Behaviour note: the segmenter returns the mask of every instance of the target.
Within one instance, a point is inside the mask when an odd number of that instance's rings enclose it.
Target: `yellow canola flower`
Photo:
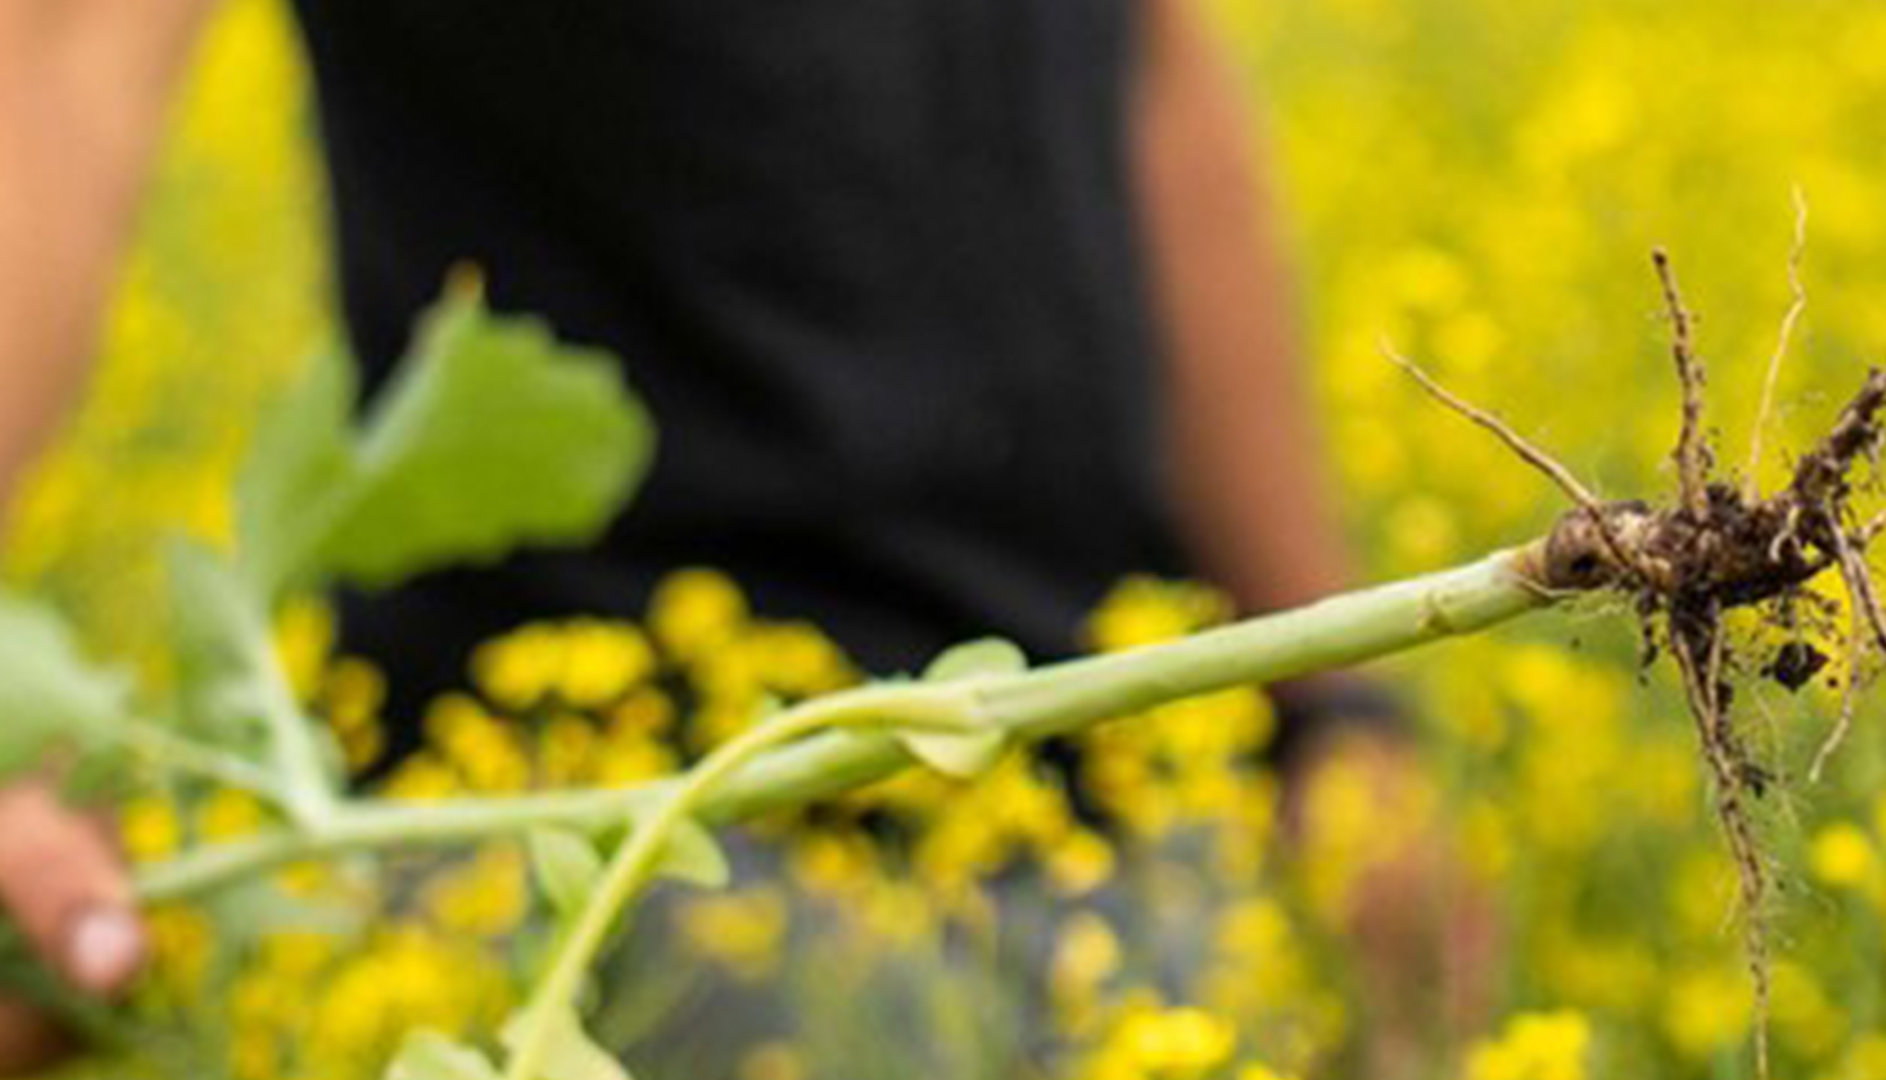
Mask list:
[[[577,709],[596,709],[620,698],[653,673],[656,659],[647,638],[631,623],[613,620],[580,618],[559,622],[532,623],[482,645],[473,653],[471,669],[474,682],[487,699],[504,711],[521,715],[552,699]]]
[[[159,798],[140,798],[127,803],[118,814],[118,831],[126,855],[134,862],[150,862],[162,859],[175,853],[182,842],[182,824],[173,802]]]
[[[1662,1023],[1663,1031],[1674,1046],[1692,1062],[1701,1063],[1727,1049],[1741,1045],[1748,1033],[1752,1009],[1751,996],[1746,973],[1737,965],[1706,966],[1677,971],[1665,984]]]
[[[206,841],[226,841],[256,832],[266,824],[269,818],[268,811],[255,797],[243,792],[224,789],[215,792],[197,809],[195,817],[196,832]]]
[[[726,574],[713,570],[694,568],[671,573],[657,587],[651,599],[648,621],[655,638],[661,647],[678,660],[691,662],[717,649],[737,634],[749,619],[746,597]]]
[[[314,598],[300,597],[284,605],[275,622],[275,649],[298,700],[309,701],[321,686],[322,678],[334,645],[336,631],[333,615],[327,605]]]
[[[1863,829],[1849,822],[1838,822],[1822,828],[1813,838],[1809,852],[1809,863],[1814,877],[1823,884],[1833,888],[1861,890],[1878,885],[1880,873],[1878,854],[1871,839]]]
[[[1131,1011],[1107,1041],[1114,1053],[1133,1065],[1141,1075],[1169,1080],[1204,1077],[1230,1060],[1237,1046],[1237,1031],[1228,1019],[1194,1006]]]
[[[678,917],[683,934],[695,950],[724,967],[737,978],[753,982],[772,973],[778,964],[788,925],[787,902],[781,890],[771,887],[758,887],[740,893],[697,897],[680,910]]]
[[[294,1000],[294,1011],[276,1018],[289,1042],[345,1075],[374,1075],[412,1029],[427,1028],[452,1036],[493,1030],[509,1009],[513,994],[509,975],[483,949],[456,936],[441,935],[406,924],[376,933],[310,994],[304,992]]]
[[[1585,1080],[1591,1041],[1590,1025],[1583,1015],[1571,1010],[1551,1013],[1522,1014],[1510,1020],[1498,1039],[1477,1044],[1468,1052],[1464,1080]]]
[[[422,892],[421,905],[440,929],[456,934],[490,938],[501,936],[519,928],[529,914],[532,894],[523,856],[515,846],[503,845],[480,850],[469,862],[429,881]]]
[[[356,658],[344,657],[334,661],[323,677],[321,703],[328,723],[340,743],[350,769],[361,770],[378,760],[385,750],[386,732],[380,720],[387,689],[384,674],[374,664]]]
[[[1050,985],[1056,1001],[1064,1007],[1090,998],[1102,983],[1118,971],[1122,961],[1122,950],[1118,937],[1104,917],[1090,910],[1082,910],[1069,917],[1061,927],[1049,967]]]
[[[1171,581],[1144,575],[1133,575],[1120,582],[1089,618],[1085,637],[1095,652],[1113,652],[1176,638],[1225,620],[1232,611],[1228,600],[1221,592],[1197,583]]]

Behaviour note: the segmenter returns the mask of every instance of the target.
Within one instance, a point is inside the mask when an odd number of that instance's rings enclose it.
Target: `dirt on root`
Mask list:
[[[1750,813],[1777,780],[1776,769],[1751,752],[1734,717],[1730,672],[1754,670],[1795,691],[1835,661],[1805,638],[1804,627],[1826,630],[1834,606],[1807,586],[1825,572],[1836,571],[1847,595],[1841,711],[1807,774],[1814,780],[1847,733],[1867,657],[1886,656],[1886,617],[1864,554],[1886,523],[1886,515],[1861,523],[1851,506],[1863,465],[1876,474],[1886,408],[1886,372],[1871,369],[1819,444],[1796,460],[1788,484],[1764,496],[1747,475],[1735,481],[1715,474],[1714,452],[1704,432],[1704,371],[1693,342],[1694,325],[1667,257],[1660,250],[1652,256],[1672,330],[1671,354],[1683,393],[1680,433],[1673,454],[1679,489],[1667,505],[1635,500],[1599,500],[1566,469],[1496,417],[1450,394],[1403,357],[1389,355],[1443,402],[1487,429],[1562,487],[1577,505],[1557,522],[1532,568],[1540,588],[1557,593],[1608,591],[1630,597],[1642,625],[1645,665],[1669,654],[1681,676],[1720,825],[1737,872],[1744,942],[1756,1005],[1755,1048],[1758,1076],[1768,1077],[1767,1027],[1771,957],[1767,918],[1776,874]],[[1750,607],[1785,640],[1763,657],[1737,657],[1724,629],[1725,614]],[[1770,365],[1757,431],[1766,422],[1774,378],[1805,297],[1799,287],[1799,237],[1789,276],[1796,292]],[[1747,467],[1751,477],[1760,462],[1759,434]]]

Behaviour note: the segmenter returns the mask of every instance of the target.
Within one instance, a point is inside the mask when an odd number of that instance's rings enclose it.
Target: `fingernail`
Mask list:
[[[101,908],[87,912],[78,919],[68,938],[67,957],[68,974],[81,989],[100,994],[108,993],[122,986],[136,971],[143,959],[145,940],[141,925],[131,914],[119,909]]]

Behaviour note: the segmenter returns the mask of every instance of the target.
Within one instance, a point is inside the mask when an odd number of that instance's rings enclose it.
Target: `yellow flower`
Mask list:
[[[1203,1076],[1230,1060],[1237,1043],[1236,1029],[1225,1018],[1195,1007],[1135,1011],[1124,1020],[1110,1041],[1131,1061],[1148,1075],[1164,1078],[1187,1078]]]
[[[1193,583],[1167,581],[1147,576],[1131,576],[1115,587],[1089,619],[1085,635],[1096,652],[1113,652],[1175,638],[1224,620],[1231,608],[1226,597],[1215,590]]]
[[[1102,982],[1114,974],[1121,967],[1122,951],[1117,936],[1103,917],[1091,911],[1081,911],[1068,918],[1062,926],[1050,964],[1050,981],[1056,998],[1063,1002],[1079,1000],[1092,994]]]
[[[725,574],[705,569],[690,569],[672,573],[661,582],[651,598],[649,624],[658,642],[671,655],[683,661],[692,661],[718,648],[735,635],[748,618],[746,598]]]
[[[1809,854],[1810,865],[1816,878],[1824,884],[1836,888],[1860,889],[1877,882],[1879,869],[1877,854],[1870,838],[1865,831],[1852,823],[1840,822],[1822,828],[1814,837]]]
[[[161,799],[145,798],[130,802],[119,813],[119,833],[126,853],[134,862],[147,862],[159,860],[176,852],[182,839],[182,829],[174,804]]]
[[[467,863],[428,882],[422,894],[422,905],[443,931],[477,937],[497,937],[518,928],[530,911],[531,894],[523,856],[513,845],[485,848]]]
[[[1666,985],[1662,1020],[1664,1031],[1673,1044],[1693,1062],[1702,1062],[1725,1049],[1740,1044],[1748,1032],[1752,1008],[1751,994],[1747,974],[1734,964],[1710,967],[1701,967],[1675,972]]]
[[[762,887],[735,894],[699,897],[691,900],[678,914],[682,931],[694,948],[743,980],[757,980],[772,972],[777,964],[787,925],[786,900],[777,888]]]
[[[256,798],[243,792],[220,790],[210,796],[197,811],[195,821],[197,830],[203,839],[211,841],[231,840],[255,832],[267,822],[268,813]]]
[[[1580,1013],[1563,1012],[1520,1015],[1510,1020],[1499,1039],[1476,1044],[1469,1052],[1465,1073],[1466,1080],[1584,1080],[1591,1039],[1589,1024]]]

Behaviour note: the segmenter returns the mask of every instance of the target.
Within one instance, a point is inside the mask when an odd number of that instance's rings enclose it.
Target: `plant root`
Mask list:
[[[1877,464],[1886,407],[1886,371],[1872,369],[1819,444],[1798,459],[1787,485],[1762,496],[1751,474],[1737,483],[1712,475],[1715,456],[1705,433],[1704,367],[1695,345],[1694,318],[1685,306],[1669,258],[1659,249],[1652,258],[1672,332],[1671,352],[1682,391],[1681,429],[1673,453],[1679,489],[1673,506],[1633,500],[1599,502],[1561,464],[1517,435],[1502,421],[1457,398],[1405,359],[1391,356],[1443,403],[1492,431],[1578,503],[1554,525],[1537,568],[1539,587],[1555,592],[1615,591],[1631,597],[1643,625],[1646,665],[1665,649],[1675,658],[1714,795],[1714,810],[1736,873],[1746,958],[1754,991],[1756,1075],[1767,1080],[1771,949],[1768,919],[1775,878],[1750,809],[1767,795],[1777,776],[1750,752],[1732,715],[1733,688],[1727,674],[1737,668],[1724,630],[1723,616],[1732,609],[1758,607],[1776,625],[1795,626],[1795,611],[1827,603],[1807,590],[1809,583],[1830,568],[1839,574],[1850,610],[1841,712],[1808,771],[1816,779],[1851,727],[1853,706],[1867,653],[1886,655],[1886,615],[1864,554],[1883,526],[1882,517],[1858,526],[1852,509],[1853,475],[1864,464]],[[1791,691],[1806,683],[1829,662],[1824,654],[1797,637],[1782,645],[1760,670]],[[1794,297],[1766,376],[1769,387],[1805,299],[1799,283],[1799,232],[1789,267]],[[1759,441],[1748,460],[1760,461]]]

